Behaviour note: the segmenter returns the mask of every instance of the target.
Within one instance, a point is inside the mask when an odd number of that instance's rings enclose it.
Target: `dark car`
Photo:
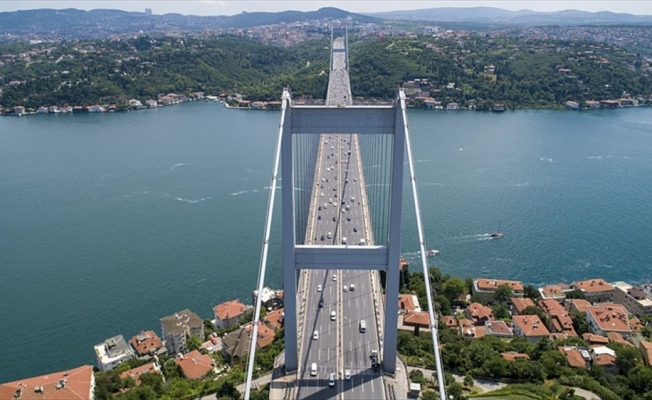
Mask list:
[[[347,217],[347,221],[351,221],[351,217]]]
[[[321,297],[318,304],[319,308],[323,308],[324,304],[324,299],[322,298]]]
[[[318,220],[321,220],[322,219],[320,214],[319,216],[318,214]]]
[[[321,235],[321,241],[324,241],[325,238],[324,235]]]

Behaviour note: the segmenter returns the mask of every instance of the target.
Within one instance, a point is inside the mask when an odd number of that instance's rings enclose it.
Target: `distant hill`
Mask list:
[[[647,15],[643,16],[623,13],[615,13],[607,11],[597,12],[590,12],[574,10],[568,10],[552,12],[539,12],[528,10],[513,11],[490,7],[476,7],[466,8],[446,7],[415,10],[409,10],[373,13],[368,13],[364,15],[387,19],[442,22],[466,22],[490,24],[523,25],[527,26],[538,25],[647,25],[652,24],[652,16]]]
[[[129,12],[118,10],[93,10],[89,11],[74,9],[43,9],[6,12],[0,12],[0,36],[7,35],[57,38],[84,39],[142,32],[149,34],[174,31],[199,31],[222,28],[245,28],[262,25],[298,22],[324,18],[337,19],[349,18],[356,22],[379,22],[376,18],[348,12],[335,8],[323,8],[316,11],[306,12],[295,11],[242,13],[234,16],[199,16],[175,14],[149,15],[139,12]]]

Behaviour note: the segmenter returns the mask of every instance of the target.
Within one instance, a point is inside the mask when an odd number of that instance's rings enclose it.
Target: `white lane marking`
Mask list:
[[[373,380],[369,383],[371,383],[372,393],[374,393],[375,392],[374,387]]]
[[[321,348],[318,348],[318,360],[321,361]]]
[[[350,341],[350,351],[354,350],[353,349],[352,341]]]

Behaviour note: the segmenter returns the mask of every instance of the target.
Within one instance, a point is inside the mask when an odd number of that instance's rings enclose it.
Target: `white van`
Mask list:
[[[330,232],[327,233],[327,238],[330,239],[332,238],[332,233]]]
[[[366,243],[365,239],[363,238],[361,238],[359,242],[359,245],[365,245]]]
[[[331,311],[330,318],[333,321],[337,320],[336,319],[336,311]]]
[[[347,237],[343,237],[342,239],[342,243],[345,244],[347,244]]]
[[[316,376],[317,374],[317,364],[312,362],[310,375],[312,376]]]
[[[365,320],[361,320],[359,326],[360,331],[361,333],[365,333],[366,331],[366,325]]]

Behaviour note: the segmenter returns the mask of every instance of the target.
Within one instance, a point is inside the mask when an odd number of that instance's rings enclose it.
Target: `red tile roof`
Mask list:
[[[522,358],[528,360],[530,359],[529,355],[524,353],[520,353],[512,351],[508,352],[501,353],[501,355],[505,360],[509,361],[513,361],[517,359]]]
[[[487,279],[481,278],[477,280],[477,286],[480,290],[489,291],[496,291],[497,287],[505,284],[511,287],[514,291],[519,292],[523,292],[523,286],[522,282],[518,281],[505,280],[493,279]]]
[[[588,301],[583,299],[567,299],[566,302],[570,305],[574,306],[575,309],[582,313],[586,312],[586,308],[592,304]],[[572,310],[572,307],[569,308]]]
[[[604,279],[598,278],[600,279],[592,279],[578,282],[574,282],[574,286],[588,293],[605,292],[614,291],[614,287],[608,283]]]
[[[589,306],[586,312],[591,315],[603,332],[614,331],[629,333],[631,333],[631,329],[628,322],[628,314],[623,307],[611,307]]]
[[[566,347],[562,346],[559,346],[558,349],[563,355],[565,355],[567,360],[570,367],[579,368],[587,368],[586,364],[586,360],[581,355],[580,351],[575,348]]]
[[[446,326],[451,328],[455,328],[459,326],[458,320],[453,316],[442,316],[442,321]]]
[[[257,348],[263,348],[272,343],[274,339],[275,334],[274,330],[268,327],[264,324],[258,324],[257,341],[256,339]]]
[[[583,340],[584,340],[590,344],[608,344],[609,342],[608,338],[604,336],[594,334],[587,332],[582,335]]]
[[[124,372],[120,376],[120,378],[123,379],[130,377],[135,380],[136,386],[138,386],[141,384],[140,380],[140,376],[145,373],[156,373],[161,374],[160,370],[153,361],[152,362],[129,370]]]
[[[265,324],[275,330],[281,329],[283,326],[283,322],[284,316],[283,318],[284,309],[279,309],[268,313],[263,320]]]
[[[539,305],[551,320],[555,332],[561,332],[571,336],[578,336],[574,329],[572,319],[565,308],[558,302],[555,300],[549,299],[547,300],[540,300]]]
[[[485,324],[485,333],[488,334],[500,336],[513,336],[513,332],[511,328],[503,321],[486,321]]]
[[[634,344],[624,339],[624,338],[620,333],[616,332],[609,332],[607,333],[607,337],[611,343],[619,343],[625,345],[625,346],[634,347]]]
[[[198,350],[194,350],[180,358],[175,359],[175,361],[180,367],[187,378],[192,379],[197,379],[201,378],[214,368],[216,362],[210,356],[201,354]]]
[[[430,324],[430,318],[428,312],[418,311],[411,311],[413,312],[408,312],[404,315],[403,322],[404,325],[419,326],[429,328]]]
[[[417,308],[416,304],[414,300],[416,296],[415,296],[411,294],[402,294],[400,295],[399,296],[399,309],[404,310],[408,312],[413,311],[415,311]]]
[[[550,333],[546,327],[541,321],[538,316],[534,315],[517,315],[512,318],[514,325],[519,327],[521,331],[525,337],[532,337],[549,336]]]
[[[514,307],[517,311],[519,313],[523,311],[526,308],[530,306],[535,306],[534,302],[529,298],[520,298],[514,297],[510,299]]]
[[[17,381],[5,383],[0,385],[0,399],[14,399],[16,394],[20,391],[20,400],[85,400],[94,394],[91,391],[94,380],[93,375],[93,366],[87,365],[65,371],[50,373],[46,375],[23,379]],[[61,381],[66,381],[62,388]],[[40,391],[35,391],[36,388],[41,388]]]
[[[145,331],[131,338],[130,344],[135,351],[139,355],[143,355],[151,352],[155,352],[162,347],[162,343],[160,339],[154,332],[155,331]]]
[[[494,318],[491,308],[483,305],[479,303],[471,303],[468,307],[468,311],[470,316],[472,320],[476,323],[483,319],[488,320],[493,320]]]
[[[248,310],[247,306],[243,304],[238,300],[232,300],[221,304],[214,307],[214,312],[216,317],[223,321],[229,318],[236,317],[244,313]]]

